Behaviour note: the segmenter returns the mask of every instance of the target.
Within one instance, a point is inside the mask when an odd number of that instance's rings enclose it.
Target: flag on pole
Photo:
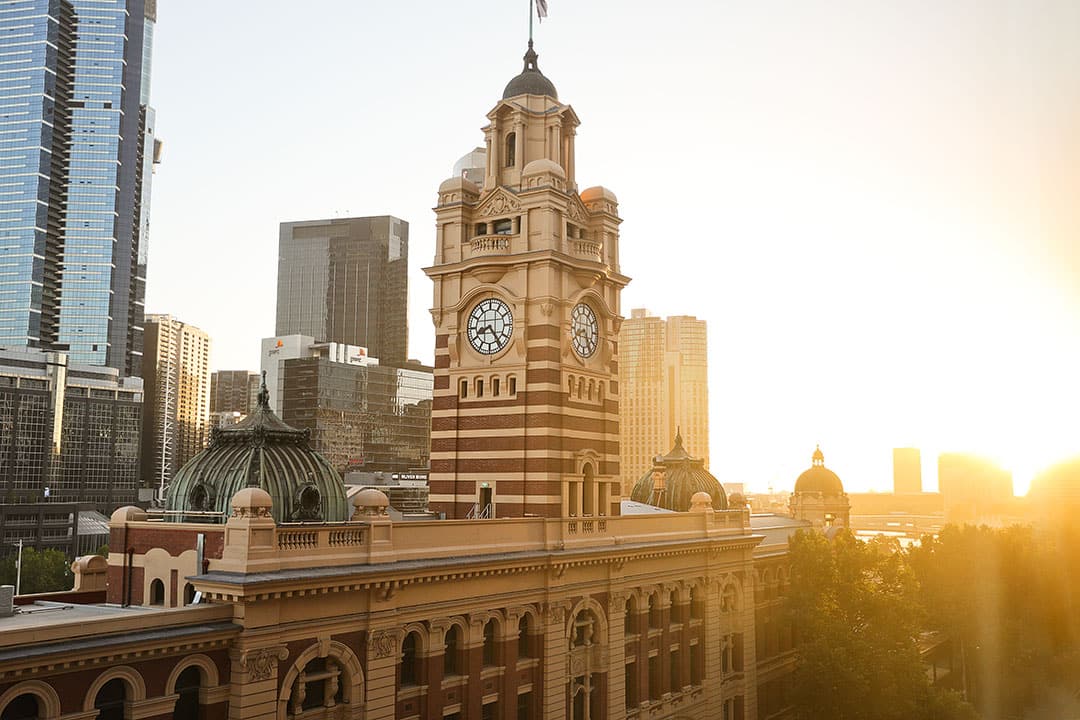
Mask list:
[[[536,7],[538,19],[542,22],[542,19],[548,16],[547,0],[536,0]]]

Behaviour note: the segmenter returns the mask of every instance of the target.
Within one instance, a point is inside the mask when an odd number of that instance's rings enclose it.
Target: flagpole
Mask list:
[[[533,37],[533,6],[534,0],[530,0],[529,15],[529,40],[531,44]]]

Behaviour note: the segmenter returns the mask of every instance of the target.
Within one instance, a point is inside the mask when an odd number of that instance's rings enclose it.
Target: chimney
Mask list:
[[[10,585],[0,585],[0,618],[13,616],[14,612],[14,586]]]

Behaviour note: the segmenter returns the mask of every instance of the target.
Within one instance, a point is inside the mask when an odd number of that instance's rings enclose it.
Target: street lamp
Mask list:
[[[23,540],[21,537],[17,543],[12,543],[18,547],[18,554],[16,564],[16,568],[17,572],[15,594],[17,597],[20,593],[21,585],[21,566],[22,562]]]

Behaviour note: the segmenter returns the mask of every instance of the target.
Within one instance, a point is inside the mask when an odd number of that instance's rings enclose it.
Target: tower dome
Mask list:
[[[538,95],[545,95],[557,100],[558,98],[556,89],[552,82],[540,72],[537,63],[538,56],[533,47],[533,42],[530,38],[527,51],[523,58],[524,62],[523,71],[512,79],[506,86],[502,96],[504,100],[523,94]]]
[[[348,520],[351,512],[341,477],[325,457],[309,448],[309,431],[290,427],[270,410],[264,374],[256,408],[245,420],[232,427],[214,428],[208,448],[195,456],[178,471],[169,487],[166,503],[168,510],[184,512],[218,511],[229,515],[231,497],[245,488],[260,488],[272,497],[272,517],[277,523],[306,521],[331,522]],[[185,517],[177,512],[170,519],[181,520]]]
[[[824,456],[818,445],[812,456],[812,466],[801,474],[796,481],[794,491],[796,493],[819,493],[825,495],[842,495],[844,492],[841,480],[834,472],[826,468],[824,464]]]
[[[728,510],[728,501],[724,490],[719,481],[703,467],[703,460],[689,455],[684,448],[681,432],[677,432],[673,449],[667,455],[655,457],[653,468],[637,481],[631,492],[631,500],[678,512],[690,511],[695,493],[706,492],[712,499],[713,510]]]

